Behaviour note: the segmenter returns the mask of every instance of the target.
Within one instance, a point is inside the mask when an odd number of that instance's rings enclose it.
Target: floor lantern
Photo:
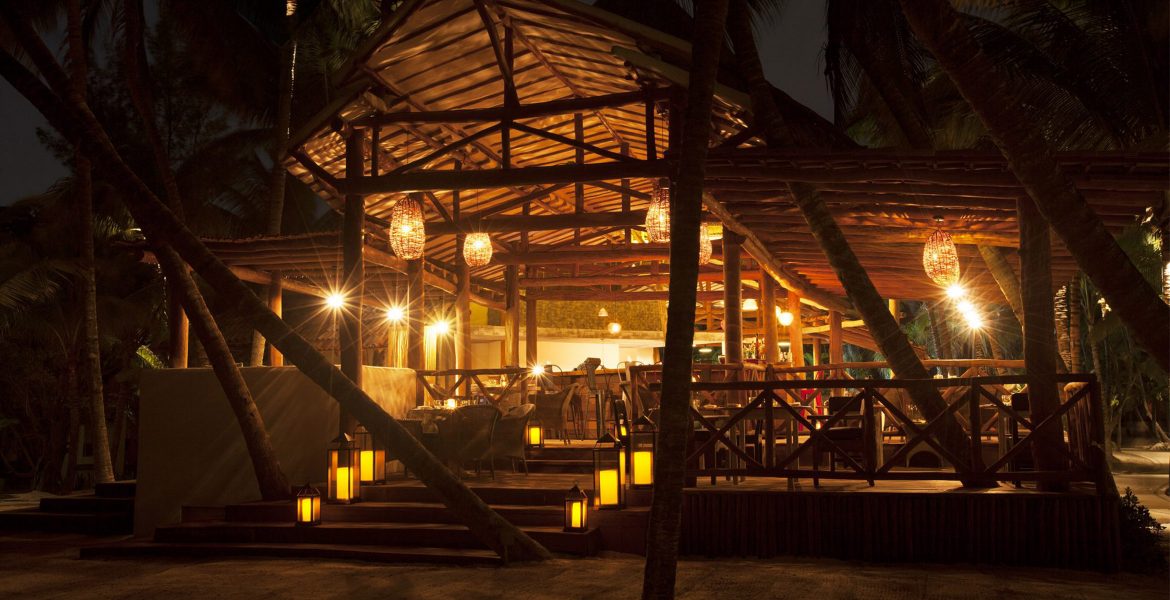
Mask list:
[[[631,487],[642,489],[653,487],[653,466],[656,447],[656,425],[644,414],[634,422],[630,438],[631,470],[630,475]]]
[[[321,524],[321,495],[319,491],[308,483],[297,492],[296,498],[295,523],[299,526],[315,526]]]
[[[349,504],[360,499],[360,489],[361,485],[359,449],[348,434],[342,433],[331,443],[328,452],[327,470],[328,484],[326,501],[333,503]]]
[[[381,483],[386,482],[386,450],[376,441],[375,436],[360,424],[355,432],[356,445],[359,449],[360,475],[362,484]]]
[[[566,495],[565,500],[564,527],[564,531],[569,532],[579,532],[587,530],[588,524],[588,498],[575,482],[575,484]]]
[[[624,507],[625,501],[624,481],[625,461],[624,446],[608,432],[596,441],[593,451],[594,485],[595,506],[600,509],[619,509]]]
[[[527,427],[526,444],[528,448],[544,448],[543,424],[538,420],[534,419],[529,422]]]

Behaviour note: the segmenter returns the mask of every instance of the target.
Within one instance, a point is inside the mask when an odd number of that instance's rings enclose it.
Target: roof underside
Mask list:
[[[505,80],[492,40],[502,40],[505,23],[513,29],[513,78],[520,105],[668,87],[679,82],[679,50],[686,44],[571,0],[425,0],[407,3],[385,24],[339,85],[342,94],[332,108],[294,137],[298,147],[288,169],[340,210],[344,203],[332,184],[345,179],[345,123],[363,123],[389,113],[499,108],[505,105]],[[724,224],[759,241],[769,256],[755,258],[780,266],[797,281],[830,297],[845,294],[787,192],[788,181],[812,182],[818,187],[881,294],[892,298],[923,299],[937,297],[938,291],[921,269],[922,243],[940,217],[957,240],[965,279],[990,296],[999,297],[974,244],[1015,247],[1018,234],[1013,203],[1024,194],[1000,156],[986,153],[799,152],[762,150],[758,140],[747,139],[738,148],[714,150],[709,162],[708,193],[726,211]],[[499,169],[504,151],[501,135],[490,121],[458,123],[384,123],[376,129],[378,175],[401,169]],[[1134,222],[1146,207],[1164,201],[1166,155],[1083,154],[1062,159],[1106,225],[1115,231]],[[527,196],[532,215],[568,214],[577,210],[574,184],[428,192],[423,201],[429,223],[455,215],[520,215]],[[647,158],[645,105],[640,102],[581,112],[581,139],[603,151]],[[613,158],[515,129],[511,133],[511,166],[523,167],[612,162]],[[527,242],[539,249],[626,244],[622,227],[583,227],[531,233]],[[722,87],[717,92],[712,147],[746,128],[743,94]],[[584,213],[616,212],[624,209],[619,180],[583,185]],[[647,263],[545,266],[529,276],[647,273]],[[455,250],[455,235],[428,236],[426,251],[428,266],[438,277],[449,277]],[[381,228],[401,194],[372,194],[365,199],[372,225],[369,245],[387,247]],[[574,139],[575,117],[568,114],[516,120],[518,124]],[[477,292],[494,297],[502,288],[503,266],[495,263],[472,271]],[[1060,243],[1054,240],[1053,278],[1059,285],[1076,273],[1075,263]],[[629,180],[629,210],[645,209],[652,182],[646,179]],[[520,233],[495,233],[496,252],[520,250]],[[657,148],[667,148],[666,115],[655,118]],[[471,138],[471,142],[430,162],[419,162],[446,145]],[[363,153],[368,176],[374,147],[367,136]],[[665,289],[664,285],[633,284],[619,289]],[[708,282],[703,289],[719,289],[717,282]]]

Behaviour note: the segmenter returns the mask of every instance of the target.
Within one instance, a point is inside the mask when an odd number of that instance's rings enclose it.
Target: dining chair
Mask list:
[[[492,474],[494,480],[494,461],[498,458],[504,458],[511,459],[513,472],[516,472],[516,461],[519,460],[523,466],[525,475],[529,475],[526,459],[526,434],[529,422],[536,407],[532,403],[511,408],[496,423],[492,434],[490,447],[485,457],[493,465]]]
[[[875,457],[880,456],[883,426],[877,423],[868,423],[862,411],[862,400],[860,396],[831,396],[828,400],[828,414],[818,420],[826,423],[840,412],[844,412],[845,416],[837,421],[835,425],[822,432],[820,437],[813,439],[813,469],[815,474],[819,470],[821,453],[829,453],[830,472],[835,472],[838,462],[844,463],[846,455],[865,468],[869,456]],[[875,410],[875,420],[884,422],[884,414]],[[819,477],[813,476],[814,487],[819,485]],[[874,485],[874,480],[869,480],[869,486]]]
[[[476,461],[476,473],[480,472],[481,462],[489,452],[494,429],[500,417],[500,412],[492,405],[472,405],[459,407],[451,418],[454,422],[451,427],[442,427],[441,431],[445,429],[452,432],[443,443],[450,444],[447,455],[461,465],[471,461]],[[494,479],[494,465],[491,472]]]
[[[577,389],[577,384],[572,384],[559,391],[550,393],[538,393],[529,398],[535,408],[533,417],[539,421],[544,430],[550,431],[567,445],[569,440],[566,434],[565,423],[570,404]]]

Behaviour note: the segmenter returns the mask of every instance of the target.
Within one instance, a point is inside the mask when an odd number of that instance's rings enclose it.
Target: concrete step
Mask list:
[[[386,563],[434,563],[438,564],[500,566],[504,562],[493,551],[474,549],[378,546],[352,546],[332,544],[191,543],[127,542],[115,544],[88,546],[81,548],[81,559],[131,557],[173,557],[214,558],[226,556],[237,556],[304,559],[308,558],[350,560]]]
[[[388,522],[411,523],[459,523],[454,515],[442,504],[430,502],[362,502],[349,505],[322,505],[322,519],[326,522]],[[220,519],[209,518],[210,512],[184,512],[184,523],[214,520],[233,522],[290,522],[293,517],[293,506],[287,502],[257,502],[223,507]],[[555,526],[563,524],[563,504],[559,506],[521,505],[493,505],[492,509],[516,526]]]
[[[39,507],[42,511],[57,512],[90,513],[132,513],[134,506],[134,498],[116,497],[101,497],[94,495],[79,495],[75,496],[45,497],[40,499]]]
[[[154,540],[159,543],[259,544],[382,546],[440,548],[483,549],[483,545],[465,526],[453,524],[427,523],[326,522],[314,527],[297,526],[291,523],[258,522],[254,523],[228,522],[201,522],[156,528]],[[523,527],[523,531],[552,552],[586,556],[596,554],[600,541],[600,531],[596,529],[584,532],[565,532],[559,527]]]
[[[567,485],[563,488],[527,488],[484,485],[472,485],[471,489],[485,502],[491,505],[526,505],[563,506]],[[411,502],[438,503],[439,499],[431,490],[421,485],[378,485],[362,486],[361,492],[363,501],[382,502]],[[583,487],[591,485],[592,477],[582,477],[580,483]],[[586,488],[586,495],[591,492]]]
[[[106,535],[131,533],[133,528],[133,515],[128,513],[91,513],[59,512],[31,510],[6,511],[0,512],[0,530],[19,531],[40,531],[58,533],[75,533],[87,535]]]
[[[107,483],[100,483],[95,485],[95,495],[99,497],[108,498],[134,498],[136,491],[136,480],[126,480]]]

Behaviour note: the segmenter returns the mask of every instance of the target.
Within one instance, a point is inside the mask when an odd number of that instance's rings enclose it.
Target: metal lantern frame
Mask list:
[[[307,483],[297,492],[294,506],[295,510],[294,521],[297,526],[315,526],[321,524],[321,495],[318,489]]]
[[[950,235],[941,229],[936,229],[928,238],[923,249],[923,268],[930,279],[940,286],[946,287],[958,284],[960,277],[960,266],[956,247]]]
[[[594,501],[596,508],[606,510],[624,508],[625,504],[625,449],[620,441],[607,432],[598,439],[593,449]]]
[[[388,234],[391,247],[397,256],[405,260],[414,260],[422,258],[425,244],[425,221],[421,204],[413,198],[406,196],[397,201],[391,210],[391,222]]]
[[[355,444],[359,450],[360,474],[362,484],[386,483],[386,451],[383,445],[379,443],[375,436],[363,425],[359,425],[354,433]]]
[[[564,532],[581,532],[588,530],[589,510],[589,499],[576,483],[565,495],[564,510]]]
[[[645,225],[650,242],[670,242],[670,192],[669,183],[663,185],[663,181],[659,180],[654,183],[646,216]]]
[[[489,264],[493,255],[493,247],[489,233],[477,232],[467,234],[464,240],[463,247],[463,254],[464,260],[469,267],[481,267]]]
[[[359,501],[361,494],[360,451],[352,437],[345,433],[341,433],[329,446],[327,453],[327,492],[326,501],[330,503],[347,504]]]
[[[630,435],[630,477],[631,487],[637,489],[652,488],[654,477],[653,465],[656,452],[657,430],[655,423],[645,415],[641,415],[634,423]]]

